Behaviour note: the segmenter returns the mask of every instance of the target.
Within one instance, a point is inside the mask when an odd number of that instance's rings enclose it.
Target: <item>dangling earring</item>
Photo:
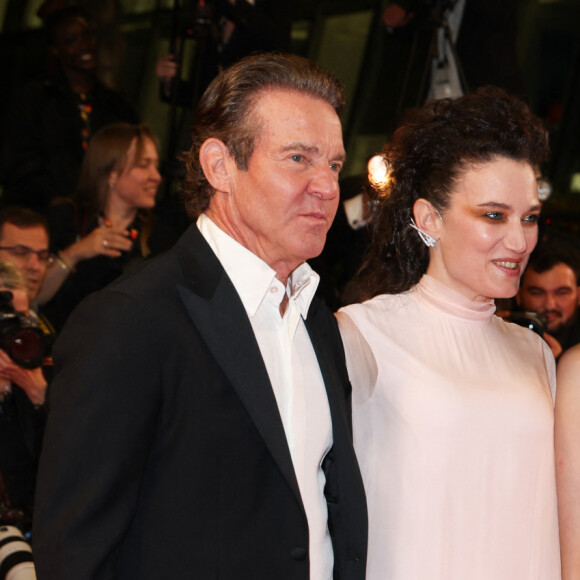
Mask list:
[[[423,230],[416,226],[413,217],[410,221],[410,226],[417,231],[421,239],[425,244],[426,246],[430,247],[434,247],[438,241],[433,237]]]

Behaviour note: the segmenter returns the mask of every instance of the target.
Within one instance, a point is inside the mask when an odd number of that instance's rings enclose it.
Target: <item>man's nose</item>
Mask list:
[[[330,166],[317,168],[309,183],[309,192],[320,197],[325,200],[331,200],[339,195],[338,175]]]
[[[34,269],[36,270],[41,268],[42,266],[41,260],[39,259],[38,254],[34,252],[30,252],[27,258],[26,263],[26,267],[30,269]]]
[[[545,307],[546,310],[557,310],[557,303],[556,298],[552,293],[548,292],[546,296]]]

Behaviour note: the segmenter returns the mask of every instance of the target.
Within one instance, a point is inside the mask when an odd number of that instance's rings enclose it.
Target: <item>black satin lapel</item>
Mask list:
[[[335,344],[338,339],[338,331],[328,326],[335,323],[334,318],[327,315],[324,305],[316,297],[312,303],[308,316],[305,322],[306,327],[317,358],[326,389],[331,415],[333,427],[333,439],[335,443],[342,440],[343,436],[350,434],[350,426],[346,414],[347,406],[346,401],[350,396],[350,383],[346,382],[344,378],[346,371],[344,371],[342,377],[337,365],[344,365],[344,356],[340,344]]]
[[[233,386],[248,411],[278,466],[296,495],[300,500],[300,494],[285,433],[269,378],[252,329],[242,304],[229,278],[223,273],[211,297],[203,298],[183,286],[178,286],[178,290],[189,314],[198,330],[202,335],[213,355]]]

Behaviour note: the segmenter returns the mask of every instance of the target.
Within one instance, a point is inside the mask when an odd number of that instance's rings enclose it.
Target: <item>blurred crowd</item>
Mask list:
[[[185,219],[167,220],[156,209],[161,181],[159,139],[148,125],[142,122],[134,106],[119,89],[114,53],[123,47],[118,27],[120,5],[114,0],[106,2],[45,0],[37,12],[42,21],[46,53],[38,56],[47,62],[42,77],[29,79],[15,90],[14,106],[10,113],[2,145],[0,168],[0,279],[2,290],[12,291],[14,307],[45,334],[44,357],[33,370],[20,367],[0,348],[0,397],[0,522],[14,522],[29,532],[34,493],[34,483],[45,416],[45,392],[52,373],[51,346],[72,311],[89,294],[102,288],[121,275],[136,270],[142,262],[169,249],[183,232]],[[219,71],[250,52],[290,49],[291,10],[283,1],[267,0],[232,2],[227,0],[213,4],[211,32],[204,40],[203,60],[199,62],[201,84],[195,82],[180,70],[179,54],[169,54],[159,59],[154,72],[159,80],[160,98],[170,102],[175,98],[178,106],[192,108],[209,82]],[[10,271],[10,285],[3,273],[14,266],[17,271]],[[18,299],[23,287],[27,289],[26,301]]]

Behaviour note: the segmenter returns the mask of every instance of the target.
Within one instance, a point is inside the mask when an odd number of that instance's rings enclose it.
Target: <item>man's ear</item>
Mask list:
[[[216,192],[222,192],[229,193],[231,190],[232,175],[235,164],[234,158],[230,155],[226,145],[220,140],[216,138],[209,138],[201,146],[199,155],[201,167],[207,180]]]
[[[423,198],[420,198],[414,202],[413,213],[416,226],[431,236],[436,240],[438,240],[440,236],[440,230],[442,223],[442,219],[437,209],[427,200]]]

